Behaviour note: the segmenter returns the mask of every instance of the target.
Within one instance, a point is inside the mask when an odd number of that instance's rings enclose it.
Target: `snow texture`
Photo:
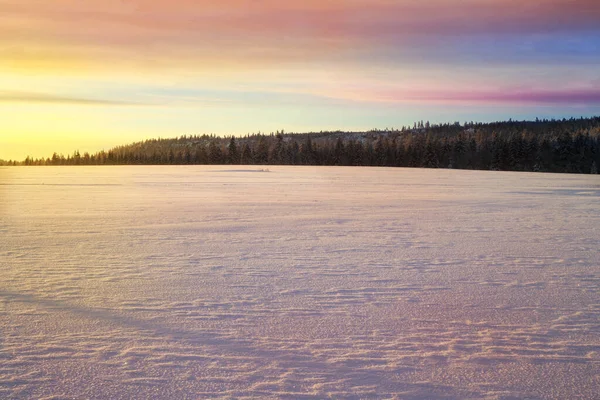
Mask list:
[[[270,399],[599,399],[600,382],[600,176],[437,170],[334,167],[161,167],[66,167],[0,168],[0,399]]]

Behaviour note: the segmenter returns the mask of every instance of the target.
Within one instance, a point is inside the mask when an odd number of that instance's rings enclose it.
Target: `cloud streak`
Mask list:
[[[505,92],[501,91],[497,92],[463,93],[450,94],[437,96],[438,100],[459,101],[467,101],[476,103],[491,102],[489,103],[534,104],[593,104],[600,105],[600,90],[568,90],[560,91],[547,90],[543,91],[523,91]]]
[[[15,103],[38,104],[72,105],[93,106],[120,106],[143,105],[140,103],[128,102],[112,100],[87,98],[82,97],[64,96],[52,94],[37,93],[16,91],[0,91],[0,103]]]
[[[600,105],[600,89],[577,89],[545,90],[499,89],[497,90],[441,91],[426,90],[422,91],[399,90],[385,91],[387,90],[374,91],[365,96],[365,100],[396,103],[417,102],[451,104],[459,103],[476,104],[507,104],[540,105]]]

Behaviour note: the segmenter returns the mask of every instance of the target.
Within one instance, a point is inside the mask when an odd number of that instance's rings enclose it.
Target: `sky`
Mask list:
[[[558,118],[600,115],[600,2],[596,0],[243,0],[0,0],[0,159],[48,158],[54,153],[93,152],[144,139],[197,134],[237,135],[282,130],[289,132],[399,128],[420,120],[435,122],[493,121],[508,119]]]

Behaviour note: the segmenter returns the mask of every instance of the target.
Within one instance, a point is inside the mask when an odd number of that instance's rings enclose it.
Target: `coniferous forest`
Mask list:
[[[239,137],[220,137],[213,135],[187,135],[170,139],[154,139],[121,146],[93,154],[75,152],[67,156],[55,153],[50,158],[34,159],[29,157],[22,161],[1,161],[2,165],[153,165],[186,164],[306,165],[374,166],[436,168],[574,173],[597,173],[600,162],[600,117],[574,119],[496,122],[492,123],[463,123],[431,124],[421,121],[409,127],[361,132],[330,131],[314,133],[286,133],[282,131],[268,134],[257,133]]]

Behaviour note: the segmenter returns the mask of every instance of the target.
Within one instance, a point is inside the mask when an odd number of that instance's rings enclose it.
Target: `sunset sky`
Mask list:
[[[600,0],[306,0],[302,1],[264,0],[0,0],[0,158],[50,157],[53,151],[69,154],[76,150],[92,152],[148,138],[196,134],[243,135],[250,132],[334,130],[357,130],[400,127],[421,119],[433,122],[482,121],[600,115]]]

